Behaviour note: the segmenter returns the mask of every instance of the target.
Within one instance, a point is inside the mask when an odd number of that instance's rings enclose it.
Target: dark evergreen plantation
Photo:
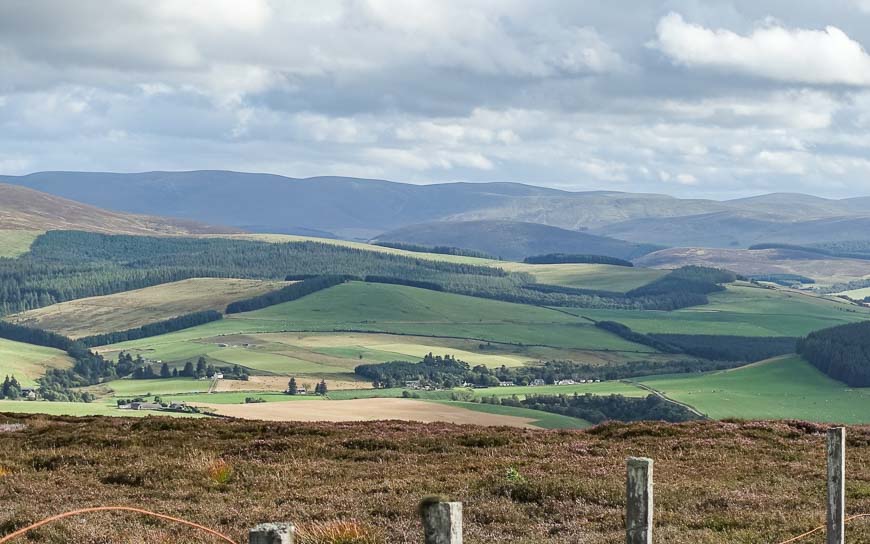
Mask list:
[[[722,288],[715,282],[726,281],[733,276],[723,272],[695,267],[677,270],[650,285],[626,294],[545,288],[534,283],[534,277],[524,273],[509,273],[500,268],[434,261],[315,242],[271,243],[242,240],[106,235],[73,231],[52,231],[37,238],[29,253],[17,259],[0,259],[0,314],[7,314],[79,298],[111,294],[196,277],[223,277],[261,279],[305,278],[320,275],[366,277],[460,294],[535,305],[589,308],[670,310],[707,303],[705,294]],[[281,295],[271,300],[281,301]]]
[[[617,258],[608,256],[598,255],[574,254],[554,253],[549,254],[526,257],[523,262],[529,264],[563,264],[570,263],[593,264],[605,264],[619,266],[634,267],[633,263],[627,260]]]
[[[870,387],[870,321],[839,326],[810,333],[807,337],[798,341],[797,346],[798,353],[822,372],[853,387]]]

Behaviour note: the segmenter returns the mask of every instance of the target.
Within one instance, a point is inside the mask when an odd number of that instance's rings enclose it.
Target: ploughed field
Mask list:
[[[700,422],[688,424],[608,424],[581,431],[553,431],[389,422],[347,423],[281,423],[252,421],[84,418],[20,416],[0,420],[28,425],[24,431],[4,433],[0,445],[0,504],[0,535],[61,511],[106,504],[135,506],[199,522],[244,543],[246,529],[264,521],[292,520],[304,531],[339,520],[354,521],[373,543],[421,542],[421,531],[414,509],[423,496],[435,494],[464,502],[465,542],[594,543],[623,541],[624,463],[627,456],[649,456],[655,460],[655,541],[679,544],[780,542],[825,522],[825,428],[804,422]],[[30,541],[43,543],[154,542],[214,542],[188,529],[127,514],[94,514],[39,529]],[[870,428],[848,429],[846,498],[848,513],[870,512]],[[850,523],[846,537],[853,542],[870,541],[870,523]]]

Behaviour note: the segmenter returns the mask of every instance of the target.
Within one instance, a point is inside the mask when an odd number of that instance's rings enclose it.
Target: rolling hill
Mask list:
[[[0,176],[0,182],[27,187],[100,207],[132,213],[176,217],[213,224],[224,224],[250,231],[366,240],[403,227],[436,221],[515,221],[540,224],[643,243],[671,246],[742,247],[761,242],[806,243],[862,239],[870,226],[870,199],[863,197],[838,200],[788,193],[779,193],[725,201],[677,198],[665,195],[603,191],[572,192],[513,183],[451,183],[416,185],[379,180],[337,177],[291,178],[278,175],[219,171],[129,173],[43,172],[20,176]]]
[[[68,229],[117,234],[153,235],[158,234],[166,235],[237,232],[237,229],[214,227],[192,221],[113,212],[23,187],[0,183],[0,228],[4,231],[31,231],[64,230]]]
[[[683,247],[660,250],[633,260],[638,267],[667,268],[677,268],[688,265],[694,265],[728,269],[746,276],[779,274],[787,274],[810,277],[820,284],[843,283],[870,275],[870,261],[860,259],[840,258],[809,251],[803,251],[796,249],[757,249],[687,248]]]
[[[608,225],[591,231],[597,234],[637,242],[681,247],[692,246],[725,248],[730,247],[739,248],[767,242],[798,244],[859,240],[865,240],[870,229],[870,217],[859,215],[843,215],[806,219],[798,213],[790,217],[786,217],[763,213],[741,210],[668,218],[641,218]],[[785,201],[781,210],[790,210],[789,205]]]
[[[385,233],[378,237],[378,241],[399,242],[429,246],[450,246],[477,250],[509,260],[521,260],[526,256],[554,253],[565,253],[603,255],[625,259],[633,259],[660,248],[647,244],[639,244],[540,224],[510,221],[481,220],[479,221],[439,222],[414,225]]]

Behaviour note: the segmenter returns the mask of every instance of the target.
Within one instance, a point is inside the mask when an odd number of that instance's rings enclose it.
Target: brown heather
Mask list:
[[[41,416],[0,417],[0,422],[26,422],[26,430],[0,434],[0,465],[8,472],[0,480],[0,536],[50,515],[81,507],[118,504],[143,508],[201,523],[243,542],[246,529],[264,521],[295,521],[308,541],[320,543],[420,543],[422,538],[415,508],[424,496],[439,495],[464,502],[467,543],[622,543],[625,458],[632,455],[655,458],[656,510],[656,542],[674,544],[779,542],[824,522],[824,427],[800,422],[705,422],[686,424],[607,424],[584,431],[542,431],[396,422],[305,424],[212,420],[65,418]],[[126,513],[100,514],[64,521],[38,530],[29,541],[53,543],[215,542],[186,529]],[[870,428],[849,428],[847,506],[849,513],[870,512]],[[846,532],[851,542],[870,542],[870,523],[858,522]],[[804,541],[819,544],[825,538],[820,534]]]

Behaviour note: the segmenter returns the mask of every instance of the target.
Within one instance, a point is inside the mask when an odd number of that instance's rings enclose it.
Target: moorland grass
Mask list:
[[[55,513],[98,504],[129,504],[196,521],[245,542],[247,529],[265,521],[290,520],[302,528],[332,520],[352,521],[381,530],[381,542],[417,542],[423,539],[415,508],[422,497],[433,494],[464,502],[464,538],[468,543],[505,542],[553,544],[618,542],[624,540],[625,458],[644,455],[655,459],[656,540],[673,544],[702,544],[780,542],[825,522],[825,427],[809,423],[701,422],[677,425],[654,423],[608,424],[585,430],[550,431],[396,422],[318,424],[215,420],[72,418],[25,416],[3,419],[27,424],[26,430],[4,434],[0,442],[0,463],[7,473],[0,481],[0,535]],[[38,533],[37,541],[47,544],[75,542],[214,542],[185,528],[125,514],[98,514],[56,523]],[[870,432],[865,427],[848,430],[846,500],[850,512],[870,512]],[[870,523],[850,524],[847,537],[854,542],[870,542]],[[231,469],[232,477],[216,482],[213,468],[220,463]]]

